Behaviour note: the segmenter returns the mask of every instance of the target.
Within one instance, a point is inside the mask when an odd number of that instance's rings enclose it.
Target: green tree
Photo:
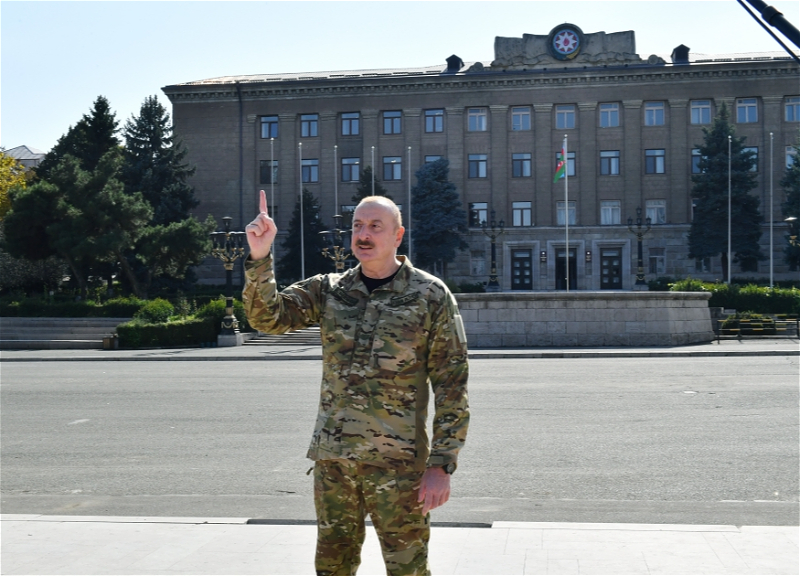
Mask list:
[[[326,245],[325,241],[320,232],[325,230],[320,214],[320,205],[318,201],[307,189],[303,189],[303,233],[305,257],[305,277],[333,271],[334,262],[321,254]],[[300,204],[299,200],[296,202],[286,237],[282,243],[276,270],[278,281],[282,283],[290,283],[301,279],[301,261]]]
[[[455,185],[449,181],[449,160],[441,159],[423,166],[416,172],[417,183],[412,189],[412,206],[413,226],[412,235],[414,252],[413,261],[417,266],[431,270],[440,270],[443,277],[446,277],[446,266],[455,259],[457,251],[467,249],[468,245],[461,236],[467,232],[466,221],[466,214],[462,207]]]
[[[10,192],[12,188],[25,188],[27,184],[26,171],[25,167],[15,159],[9,156],[2,150],[0,150],[0,222],[10,209],[11,205]]]
[[[800,143],[794,147],[794,153],[792,157],[792,163],[788,166],[784,175],[780,182],[786,194],[785,200],[781,205],[782,214],[784,219],[794,217],[796,220],[790,221],[787,245],[784,249],[784,259],[792,271],[797,270],[800,265],[800,246],[789,243],[791,235],[795,237],[795,243],[800,235]]]
[[[689,257],[697,259],[720,255],[724,277],[728,276],[727,248],[728,212],[728,137],[731,136],[731,248],[734,255],[733,262],[739,263],[743,271],[753,271],[757,269],[757,261],[765,259],[759,247],[763,217],[759,211],[759,198],[748,193],[756,186],[756,175],[752,170],[755,161],[753,153],[744,149],[745,138],[736,138],[734,126],[730,124],[727,106],[723,104],[710,129],[704,128],[704,143],[697,146],[701,156],[699,165],[701,173],[692,176],[693,186],[691,195],[695,202],[694,215],[689,234]]]
[[[389,195],[387,191],[379,182],[376,177],[374,185],[374,195],[372,191],[372,178],[373,170],[371,166],[366,166],[360,173],[359,178],[359,182],[355,193],[352,197],[352,201],[357,204],[363,199],[372,195],[379,196],[384,196],[392,200],[394,199]]]

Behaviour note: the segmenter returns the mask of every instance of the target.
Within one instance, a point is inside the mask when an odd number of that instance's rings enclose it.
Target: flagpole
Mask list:
[[[569,212],[568,189],[568,137],[565,133],[563,145],[563,152],[564,158],[562,158],[565,168],[564,177],[565,187],[564,191],[565,197],[565,257],[566,279],[566,291],[569,292],[570,277],[569,274]]]
[[[769,214],[770,222],[769,226],[770,234],[770,245],[769,249],[770,255],[769,261],[770,267],[770,280],[769,284],[771,289],[773,288],[773,260],[774,256],[773,251],[773,219],[774,221],[773,212],[773,178],[774,174],[773,163],[773,133],[770,131],[770,163],[769,167],[770,177],[770,210]]]
[[[300,164],[299,192],[300,202],[300,236],[301,258],[301,279],[305,279],[305,262],[304,239],[304,222],[303,199],[302,161],[302,143],[298,144]]]
[[[270,187],[271,196],[270,205],[270,214],[273,219],[277,216],[275,215],[274,192],[274,177],[275,173],[274,168],[274,137],[270,139]],[[277,261],[274,242],[273,243],[272,250],[273,258],[273,262]]]

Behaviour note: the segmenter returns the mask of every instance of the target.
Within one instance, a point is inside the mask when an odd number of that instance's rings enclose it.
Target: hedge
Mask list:
[[[121,324],[117,328],[117,333],[119,337],[120,348],[165,347],[215,345],[217,340],[217,330],[211,319],[188,319],[165,323],[151,324],[136,320]]]
[[[6,300],[0,301],[0,317],[46,317],[69,318],[99,317],[116,318],[129,318],[134,316],[146,302],[136,298],[120,298],[109,300],[105,304],[99,305],[92,301],[52,302],[47,300],[25,298],[27,299],[10,301]]]
[[[800,315],[800,288],[774,288],[752,285],[741,286],[735,284],[707,283],[696,279],[688,278],[671,284],[671,291],[700,291],[711,292],[709,307],[721,307],[725,309],[733,309],[739,312],[751,312],[761,314],[779,314]]]

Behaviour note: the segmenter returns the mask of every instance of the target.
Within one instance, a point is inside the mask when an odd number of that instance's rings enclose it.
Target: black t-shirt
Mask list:
[[[361,270],[360,275],[361,279],[364,283],[368,290],[370,294],[376,289],[390,282],[396,275],[399,269],[395,273],[386,278],[380,279],[376,279],[368,277]]]

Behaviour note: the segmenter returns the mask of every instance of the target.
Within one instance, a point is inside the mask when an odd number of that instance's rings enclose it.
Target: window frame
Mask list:
[[[488,206],[488,202],[472,202],[468,204],[468,226],[472,228],[477,228],[482,227],[483,224],[488,224],[488,219],[489,213]]]
[[[650,222],[652,225],[663,224],[667,223],[667,199],[651,199],[645,201],[645,217],[650,218]]]
[[[666,174],[666,149],[645,149],[645,174]]]
[[[695,125],[707,125],[711,124],[712,113],[711,106],[711,100],[690,100],[690,124]]]
[[[445,157],[442,155],[426,155],[424,158],[424,163],[427,164],[432,163],[441,159]]]
[[[600,202],[600,225],[606,226],[617,225],[621,224],[621,200],[605,200]]]
[[[468,154],[468,178],[473,179],[488,178],[488,154]],[[473,176],[473,167],[475,168],[474,172]]]
[[[358,112],[341,113],[341,136],[360,136],[360,113]]]
[[[575,129],[576,123],[576,109],[575,105],[569,104],[564,104],[562,105],[556,105],[555,109],[556,119],[555,126],[556,124],[556,129],[561,130]]]
[[[486,107],[472,107],[467,109],[467,132],[484,132],[488,131],[488,112]]]
[[[424,111],[425,126],[423,131],[426,133],[444,133],[444,109],[437,108],[435,109],[428,109]]]
[[[599,103],[599,128],[612,128],[620,126],[620,108],[619,103]]]
[[[383,128],[383,135],[395,135],[402,134],[402,118],[403,120],[402,110],[388,110],[382,112]]]
[[[267,116],[261,116],[261,139],[270,139],[274,138],[277,139],[279,134],[279,115],[269,115]],[[265,127],[268,129],[269,135],[265,135]],[[274,135],[270,135],[273,130],[274,128]]]
[[[347,157],[341,159],[341,174],[340,178],[341,182],[358,182],[360,177],[360,157]]]
[[[383,181],[402,181],[402,156],[398,157],[390,156],[383,156]]]
[[[754,162],[752,166],[748,172],[759,172],[759,148],[756,146],[746,146],[742,148],[742,151],[750,151],[754,153],[753,158]]]
[[[700,166],[700,163],[703,158],[700,149],[696,148],[691,150],[691,174],[702,174],[703,172]]]
[[[600,175],[607,176],[620,176],[620,150],[600,150]]]
[[[644,102],[644,125],[650,127],[665,125],[665,104],[661,101]]]
[[[784,105],[784,122],[800,122],[800,96],[787,96]],[[793,115],[793,119],[789,117]]]
[[[567,151],[567,168],[566,175],[571,178],[576,177],[576,152]],[[556,153],[556,160],[554,168],[554,174],[557,169],[558,164],[560,160],[561,153],[560,151]],[[565,177],[563,175],[560,179]]]
[[[743,124],[758,123],[758,98],[747,98],[738,98],[736,101],[736,124]]]
[[[512,153],[512,178],[527,178],[532,176],[532,155],[529,153]]]
[[[531,106],[513,106],[511,109],[511,131],[531,131]]]
[[[533,226],[532,213],[532,201],[514,201],[512,204],[512,227],[529,227]]]
[[[261,160],[259,167],[259,178],[260,184],[278,184],[279,172],[279,160]],[[272,162],[272,171],[269,170],[269,163]],[[267,178],[264,178],[266,174]]]
[[[563,199],[556,202],[556,226],[565,226],[564,203]],[[569,222],[569,226],[577,226],[576,201],[570,200],[567,206]]]
[[[302,183],[319,183],[319,159],[302,159],[301,164],[301,177]]]

